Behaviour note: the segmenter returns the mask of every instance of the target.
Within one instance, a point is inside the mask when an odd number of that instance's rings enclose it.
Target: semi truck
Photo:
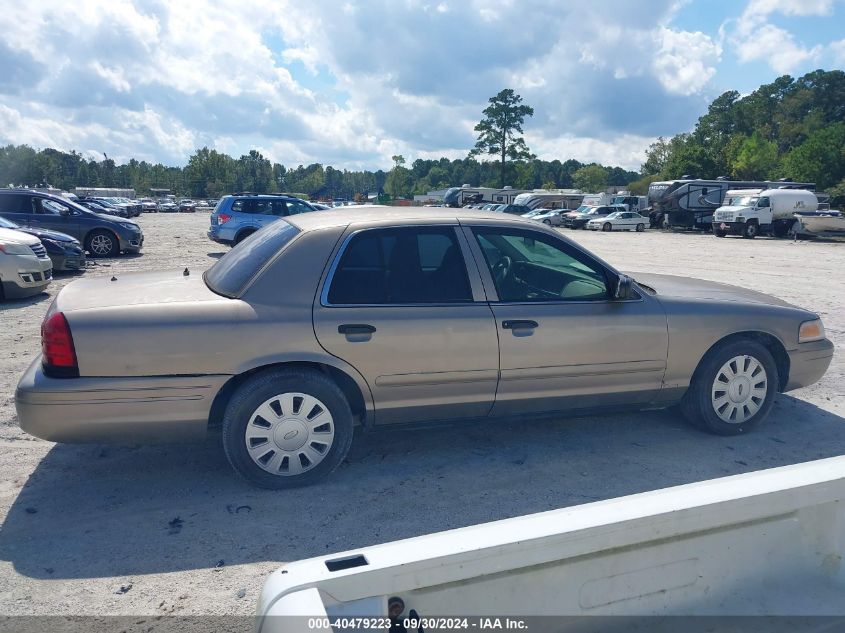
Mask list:
[[[785,237],[793,228],[796,222],[796,214],[817,212],[818,202],[815,193],[808,190],[785,188],[778,189],[734,190],[727,193],[725,199],[726,204],[718,208],[713,215],[712,230],[717,237],[725,237],[729,235],[740,235],[745,238],[752,239],[758,235],[772,234],[778,237]]]
[[[787,187],[815,191],[815,183],[797,183],[785,179],[778,181],[731,181],[725,178],[718,178],[713,180],[692,179],[684,175],[681,179],[670,181],[658,181],[650,184],[648,192],[648,203],[652,210],[650,214],[651,225],[666,228],[685,228],[711,231],[714,211],[723,205],[726,194],[729,190],[752,189],[765,189]]]
[[[477,525],[290,563],[271,574],[264,584],[257,609],[258,628],[262,633],[322,629],[327,630],[478,630],[497,617],[504,628],[538,631],[582,630],[656,630],[654,616],[713,616],[746,618],[729,627],[724,620],[697,622],[711,626],[689,630],[750,630],[748,616],[829,616],[818,630],[840,630],[845,623],[845,456],[820,460],[710,480]],[[795,619],[764,620],[764,631],[795,630]],[[599,617],[577,623],[563,619],[578,616],[614,616],[611,629],[601,627]],[[678,618],[672,630],[685,630]]]

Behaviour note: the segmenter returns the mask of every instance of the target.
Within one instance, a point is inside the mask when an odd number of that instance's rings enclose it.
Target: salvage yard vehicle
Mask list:
[[[829,631],[842,630],[845,541],[845,456],[725,477],[456,529],[286,564],[269,576],[262,589],[257,609],[259,633],[330,628],[332,622],[349,622],[344,631],[388,630],[388,603],[401,605],[397,619],[408,631],[502,629],[538,631]],[[676,616],[710,616],[694,623]],[[484,626],[485,618],[500,625]],[[532,619],[524,616],[559,616]]]
[[[567,210],[555,209],[539,209],[537,214],[530,216],[530,219],[537,221],[550,226],[559,226],[563,225],[563,217],[567,212]],[[528,217],[527,214],[521,217]]]
[[[0,215],[20,226],[32,228],[42,228],[66,234],[76,238],[93,257],[114,257],[123,252],[137,253],[142,249],[144,237],[141,229],[135,221],[96,213],[67,199],[26,189],[0,189]]]
[[[743,196],[740,191],[729,191],[726,196],[725,205],[718,208],[714,213],[712,227],[713,233],[718,237],[724,237],[728,235],[740,235],[745,238],[752,239],[758,235],[772,234],[778,237],[784,237],[790,232],[797,221],[795,215],[805,213],[815,213],[818,207],[818,201],[814,192],[806,190],[788,188],[748,190]]]
[[[38,238],[23,232],[6,228],[0,228],[0,300],[23,298],[37,294],[46,289],[52,278],[52,263]]]
[[[618,230],[622,230],[642,232],[648,224],[648,218],[640,215],[636,212],[622,211],[618,211],[610,214],[605,217],[600,217],[587,221],[586,228],[590,230],[599,230],[607,232]]]
[[[605,217],[613,213],[625,210],[624,207],[610,206],[604,206],[580,208],[573,212],[563,214],[563,225],[568,228],[575,229],[579,229],[586,228],[588,222],[601,217]]]
[[[182,199],[178,205],[178,213],[195,213],[197,205],[193,200],[189,199]]]
[[[297,197],[283,194],[264,194],[241,193],[225,196],[220,200],[210,216],[210,227],[207,234],[210,239],[219,243],[230,245],[239,243],[263,227],[282,218],[316,210],[314,206]]]
[[[445,209],[359,207],[354,214],[345,210],[304,213],[277,219],[225,254],[203,276],[186,271],[128,274],[74,281],[62,289],[47,312],[42,329],[42,352],[20,379],[15,403],[22,430],[56,442],[175,441],[204,437],[209,426],[222,426],[222,440],[230,465],[248,481],[269,489],[314,483],[334,470],[348,453],[355,423],[368,427],[404,423],[627,408],[660,408],[680,403],[687,418],[704,429],[724,435],[742,434],[767,417],[777,393],[813,384],[825,373],[834,353],[818,315],[758,292],[716,283],[654,274],[627,276],[547,226],[504,214]]]
[[[54,231],[20,226],[0,216],[0,228],[16,230],[33,236],[39,239],[52,263],[52,270],[57,271],[68,271],[85,269],[86,261],[84,250],[78,240],[68,235]]]

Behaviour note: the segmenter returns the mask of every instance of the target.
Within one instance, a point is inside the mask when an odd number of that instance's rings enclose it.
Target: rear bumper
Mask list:
[[[810,385],[820,380],[827,370],[833,357],[834,347],[831,341],[825,339],[821,341],[799,344],[798,349],[788,352],[790,363],[789,380],[784,391],[789,391]]]
[[[43,373],[40,354],[22,376],[16,390],[15,401],[20,427],[28,433],[46,440],[71,443],[128,442],[167,442],[202,439],[205,435],[213,400],[230,376],[226,375],[198,376],[51,378]]]

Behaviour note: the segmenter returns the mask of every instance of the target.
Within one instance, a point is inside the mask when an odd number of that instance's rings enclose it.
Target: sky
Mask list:
[[[785,73],[796,77],[815,69],[845,69],[845,0],[261,0],[75,0],[0,0],[0,142],[79,151],[88,158],[136,159],[182,166],[197,148],[207,146],[237,157],[253,148],[288,167],[316,162],[346,169],[389,169],[392,155],[402,154],[409,163],[418,158],[464,158],[476,139],[473,129],[489,99],[503,88],[514,88],[536,112],[525,124],[525,139],[539,159],[574,159],[638,169],[653,139],[690,130],[712,99],[728,89],[745,94]]]

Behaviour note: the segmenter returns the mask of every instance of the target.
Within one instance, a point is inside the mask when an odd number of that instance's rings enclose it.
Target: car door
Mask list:
[[[494,400],[498,376],[499,353],[496,327],[482,288],[474,260],[467,255],[467,244],[455,225],[438,224],[407,227],[349,229],[315,300],[313,316],[316,335],[324,350],[354,366],[367,379],[375,404],[377,424],[482,416],[488,415]]]
[[[33,213],[30,217],[30,227],[59,231],[80,239],[79,223],[80,213],[68,205],[58,201],[46,198],[33,197],[32,202]]]
[[[500,342],[500,379],[493,414],[503,415],[650,402],[660,389],[666,365],[668,339],[666,315],[659,302],[636,288],[623,300],[612,300],[610,289],[616,273],[582,250],[563,238],[535,230],[480,224],[464,229],[477,261],[483,263],[480,273],[490,298]]]

